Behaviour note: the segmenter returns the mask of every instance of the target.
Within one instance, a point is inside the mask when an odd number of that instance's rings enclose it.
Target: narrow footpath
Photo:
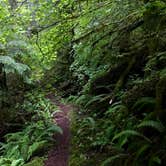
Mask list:
[[[61,127],[63,131],[63,134],[56,134],[54,137],[57,143],[54,148],[50,151],[48,155],[48,159],[45,162],[45,166],[68,166],[69,156],[70,139],[71,135],[70,130],[70,126],[69,113],[71,110],[71,106],[62,104],[58,99],[56,99],[54,95],[50,94],[46,97],[48,98],[56,105],[58,106],[61,112],[56,113],[54,114],[54,118],[59,127]]]

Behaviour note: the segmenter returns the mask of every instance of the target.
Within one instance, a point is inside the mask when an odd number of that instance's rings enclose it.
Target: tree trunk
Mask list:
[[[7,87],[6,74],[3,70],[3,64],[0,64],[0,109],[3,108],[5,99],[6,98],[6,94],[8,89]]]

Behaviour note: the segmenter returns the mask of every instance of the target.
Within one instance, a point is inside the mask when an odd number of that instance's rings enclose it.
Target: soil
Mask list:
[[[45,166],[68,166],[69,156],[70,139],[71,135],[70,130],[70,126],[69,113],[71,110],[71,106],[60,103],[58,99],[53,95],[50,94],[46,97],[48,98],[56,105],[58,106],[61,112],[58,112],[54,114],[54,118],[59,127],[61,127],[63,131],[63,134],[58,134],[54,135],[54,139],[55,139],[57,143],[54,148],[50,151],[48,155],[48,159],[45,162]]]

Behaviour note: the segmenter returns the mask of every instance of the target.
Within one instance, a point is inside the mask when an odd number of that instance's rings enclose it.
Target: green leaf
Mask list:
[[[42,140],[44,141],[36,142],[35,142],[29,147],[27,159],[25,160],[29,160],[32,155],[36,152],[42,150],[40,149],[44,149],[42,148],[48,145],[48,141]]]
[[[140,147],[140,148],[136,153],[135,161],[138,161],[136,160],[140,157],[141,153],[142,155],[144,151],[145,152],[150,146],[150,144],[146,144]]]
[[[133,105],[132,110],[138,110],[139,111],[146,108],[153,110],[155,106],[156,102],[154,98],[148,97],[144,97],[140,98],[137,102],[136,100],[136,103]]]
[[[17,160],[13,160],[11,164],[11,166],[22,166],[24,164],[24,160],[23,159],[19,159]]]
[[[108,166],[108,164],[111,164],[114,160],[127,157],[129,155],[125,154],[120,154],[110,157],[104,161],[101,165],[102,166]]]
[[[129,136],[127,137],[132,136],[137,136],[142,138],[151,143],[151,140],[140,133],[134,130],[126,130],[124,131],[123,131],[115,135],[112,140],[113,141],[124,135]]]
[[[21,63],[17,63],[14,59],[8,56],[0,56],[0,64],[1,62],[4,66],[4,70],[6,73],[10,73],[10,72],[14,73],[16,72],[20,75],[22,75],[27,71],[31,69],[26,65]]]
[[[156,165],[157,164],[161,165],[161,159],[157,156],[152,156],[149,161],[149,162],[148,166],[153,166],[155,164]]]
[[[137,127],[139,128],[144,127],[151,127],[155,129],[160,132],[164,132],[165,131],[165,127],[163,126],[161,122],[150,120],[146,121],[144,121],[140,123]]]
[[[61,134],[63,133],[63,131],[60,127],[56,125],[53,125],[47,129],[47,132],[57,132]]]

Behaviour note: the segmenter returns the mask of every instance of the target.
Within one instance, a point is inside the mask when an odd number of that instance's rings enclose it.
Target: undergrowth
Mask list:
[[[100,166],[107,166],[111,165],[122,166],[122,165],[127,166],[155,166],[160,165],[164,163],[166,149],[165,144],[166,139],[165,135],[166,129],[163,123],[159,120],[155,118],[151,114],[153,113],[144,113],[141,118],[135,116],[131,110],[121,103],[117,102],[110,105],[109,109],[104,113],[104,117],[100,118],[95,114],[84,111],[80,111],[80,114],[75,115],[76,119],[74,124],[72,128],[73,130],[73,151],[71,157],[71,166],[85,166],[89,165]],[[133,105],[134,108],[140,109],[146,108],[146,106],[151,100],[144,99],[142,98]]]
[[[45,94],[43,92],[37,91],[33,91],[35,92],[30,92],[25,95],[24,103],[21,105],[17,105],[16,108],[22,117],[24,122],[21,129],[12,133],[9,133],[4,136],[4,142],[1,142],[0,147],[0,165],[3,166],[20,166],[27,165],[25,166],[32,165],[37,166],[38,162],[36,162],[36,158],[33,158],[36,156],[41,157],[45,156],[46,157],[49,147],[55,143],[55,141],[53,138],[53,134],[57,133],[62,133],[62,132],[61,128],[57,126],[53,120],[52,114],[58,109],[52,104],[51,104],[49,100],[45,98]],[[40,160],[40,166],[44,165],[43,164],[43,160],[45,160],[41,158],[41,159],[37,159]],[[28,163],[30,164],[25,164]]]

